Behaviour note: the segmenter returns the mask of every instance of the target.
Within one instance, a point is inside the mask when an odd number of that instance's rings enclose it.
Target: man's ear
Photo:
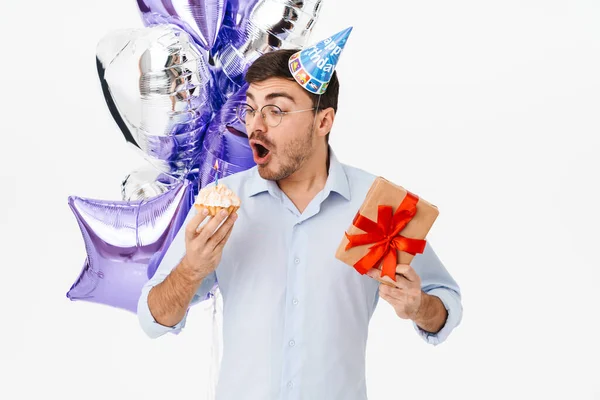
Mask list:
[[[326,109],[320,111],[320,124],[318,130],[318,136],[325,136],[331,131],[332,127],[335,117],[335,110],[330,107]]]

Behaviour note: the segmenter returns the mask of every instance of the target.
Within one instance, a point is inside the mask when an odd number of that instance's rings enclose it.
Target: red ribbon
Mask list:
[[[424,251],[426,240],[407,238],[399,234],[412,219],[416,213],[418,197],[409,191],[396,211],[392,216],[392,207],[388,205],[378,205],[378,211],[377,222],[373,221],[359,213],[354,217],[353,225],[367,233],[353,235],[345,234],[349,241],[345,249],[347,250],[353,247],[368,244],[372,244],[367,254],[355,263],[354,267],[359,273],[364,274],[371,269],[379,265],[383,261],[381,277],[388,276],[395,282],[397,259],[397,251],[403,251],[415,255]]]

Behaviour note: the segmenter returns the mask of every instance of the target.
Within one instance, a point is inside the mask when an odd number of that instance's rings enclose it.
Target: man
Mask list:
[[[369,321],[380,297],[392,304],[399,318],[411,320],[419,334],[430,344],[440,344],[459,323],[462,315],[460,290],[429,245],[413,259],[412,265],[398,265],[396,286],[392,288],[373,280],[374,269],[364,276],[335,258],[336,248],[375,178],[372,174],[340,163],[327,142],[336,115],[339,84],[335,72],[327,89],[320,97],[305,90],[291,75],[287,62],[295,50],[282,50],[262,55],[249,69],[245,78],[248,83],[247,104],[239,108],[239,116],[245,123],[257,167],[222,179],[242,200],[240,211],[229,216],[219,215],[209,220],[204,213],[192,211],[164,258],[156,274],[144,288],[139,304],[139,318],[144,331],[153,338],[183,327],[189,305],[204,298],[217,279],[223,298],[223,356],[217,392],[217,400],[257,399],[362,400],[367,399],[365,379],[365,355]]]

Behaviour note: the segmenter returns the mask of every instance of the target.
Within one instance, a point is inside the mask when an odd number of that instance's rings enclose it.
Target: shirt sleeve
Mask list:
[[[462,319],[463,310],[460,287],[449,273],[428,242],[423,253],[415,256],[411,264],[421,279],[422,289],[427,294],[438,297],[443,304],[448,314],[444,326],[436,333],[427,332],[420,328],[417,324],[413,322],[414,327],[418,334],[428,343],[434,345],[438,345],[444,342],[448,338],[450,334],[460,323]]]
[[[148,294],[152,288],[162,282],[179,263],[185,254],[185,227],[189,221],[197,212],[194,207],[189,213],[177,234],[170,245],[152,278],[143,286],[138,303],[137,312],[139,322],[143,331],[151,338],[157,338],[168,332],[174,333],[178,333],[185,327],[188,311],[179,323],[174,326],[166,326],[161,324],[156,321],[150,311],[148,304]],[[217,282],[216,272],[212,273],[203,280],[192,300],[190,306],[198,303],[208,298],[210,293]]]

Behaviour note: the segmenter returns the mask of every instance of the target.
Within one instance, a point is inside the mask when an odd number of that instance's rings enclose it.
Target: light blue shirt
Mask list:
[[[335,252],[344,234],[360,207],[375,176],[356,168],[341,164],[331,151],[329,176],[324,187],[301,214],[275,182],[261,179],[256,167],[220,180],[237,193],[242,202],[239,215],[216,271],[204,280],[192,303],[203,301],[217,279],[223,299],[223,349],[221,369],[217,390],[217,400],[366,400],[365,357],[369,322],[378,302],[378,282],[336,259]],[[443,328],[436,334],[426,333],[413,323],[415,329],[424,340],[435,345],[445,340],[462,318],[460,289],[428,243],[423,254],[416,255],[411,264],[422,280],[422,287],[425,292],[440,298],[449,313]],[[183,227],[172,243],[155,275],[144,287],[138,306],[139,320],[144,331],[153,338],[184,327],[185,317],[176,327],[166,327],[154,321],[147,304],[147,295],[151,288],[163,280],[185,254],[184,231]],[[185,224],[196,212],[193,208]]]

